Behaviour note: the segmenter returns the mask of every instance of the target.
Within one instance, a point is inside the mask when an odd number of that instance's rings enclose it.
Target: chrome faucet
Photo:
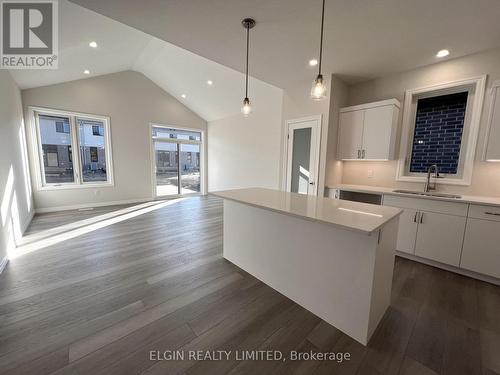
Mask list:
[[[434,168],[435,176],[436,179],[440,177],[439,176],[438,166],[436,164],[432,164],[434,165],[429,166],[427,173],[426,184],[425,182],[424,188],[424,192],[428,192],[432,190],[436,190],[436,180],[432,185],[430,181],[432,171]]]

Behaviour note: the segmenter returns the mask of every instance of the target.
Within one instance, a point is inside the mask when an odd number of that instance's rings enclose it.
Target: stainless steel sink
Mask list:
[[[442,193],[424,192],[419,191],[403,190],[401,190],[397,189],[392,191],[395,193],[410,194],[414,195],[427,196],[445,198],[457,199],[461,199],[463,197],[459,195],[458,195]]]

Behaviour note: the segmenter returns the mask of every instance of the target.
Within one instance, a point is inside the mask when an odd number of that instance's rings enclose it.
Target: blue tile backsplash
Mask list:
[[[417,109],[410,168],[410,172],[416,173],[421,172],[426,172],[429,166],[433,164],[437,164],[440,172],[448,174],[455,174],[457,173],[465,116],[468,96],[468,92],[457,93],[427,98],[419,99],[417,103]]]

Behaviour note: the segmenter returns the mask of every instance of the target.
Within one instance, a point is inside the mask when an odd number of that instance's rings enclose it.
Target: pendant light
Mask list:
[[[246,18],[242,20],[242,25],[246,30],[246,63],[245,86],[245,96],[241,110],[244,117],[248,117],[252,110],[252,109],[248,95],[248,72],[249,50],[249,30],[255,26],[255,20],[250,18]]]
[[[321,72],[322,62],[323,43],[324,23],[325,4],[325,0],[322,0],[322,8],[321,31],[320,42],[319,65],[319,71],[317,76],[312,85],[311,91],[310,95],[313,100],[323,100],[326,96],[326,87],[325,82],[323,76]]]

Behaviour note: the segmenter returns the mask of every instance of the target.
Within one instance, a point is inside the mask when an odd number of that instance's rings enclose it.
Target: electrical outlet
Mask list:
[[[374,176],[374,170],[372,169],[368,169],[367,176],[369,178],[373,178]]]

